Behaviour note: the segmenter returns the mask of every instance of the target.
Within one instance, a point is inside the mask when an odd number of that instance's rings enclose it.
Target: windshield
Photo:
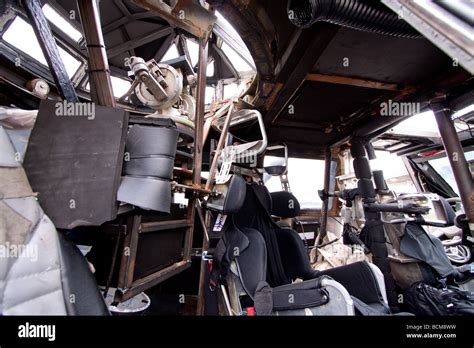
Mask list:
[[[315,209],[321,209],[322,203],[317,191],[322,189],[324,185],[324,176],[325,164],[324,160],[319,160],[295,158],[288,158],[288,179],[291,191],[299,201],[301,208],[310,210]],[[280,179],[278,176],[271,176],[265,173],[264,178],[265,185],[269,190],[271,192],[282,191],[282,187]],[[336,163],[333,161],[331,165],[331,177],[335,177],[336,167]],[[331,179],[330,182],[330,190],[334,190],[334,186],[335,180]]]
[[[452,189],[459,195],[459,191],[448,159],[444,154],[443,157],[432,159],[428,161],[428,162],[439,175],[445,180],[447,184],[449,184]],[[470,168],[471,176],[474,172],[474,150],[470,150],[472,151],[465,152],[465,156]]]

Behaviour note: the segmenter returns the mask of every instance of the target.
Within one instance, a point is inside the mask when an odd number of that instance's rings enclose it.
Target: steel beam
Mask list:
[[[207,40],[217,19],[217,17],[202,6],[198,0],[178,0],[175,2],[173,7],[161,0],[132,0],[135,4],[144,8],[167,21],[172,26],[176,26],[186,31],[199,38]]]
[[[107,57],[110,58],[114,57],[122,53],[138,47],[142,46],[151,42],[159,39],[172,33],[174,29],[170,27],[165,27],[161,29],[144,35],[138,38],[134,38],[130,40],[110,48],[107,52]]]
[[[318,33],[310,43],[306,45],[306,49],[298,61],[295,68],[292,70],[290,75],[286,78],[283,86],[274,102],[271,106],[265,117],[265,122],[267,125],[274,124],[276,120],[285,107],[289,104],[291,100],[305,80],[306,76],[311,70],[317,61],[331,41],[339,29],[338,27],[326,25],[325,24],[319,27],[315,26],[309,30],[318,30]]]
[[[67,73],[65,66],[59,54],[58,48],[50,27],[46,18],[45,17],[39,0],[23,0],[23,4],[26,13],[32,26],[48,65],[52,76],[61,97],[66,100],[72,102],[77,102],[78,98],[75,90],[70,78]]]
[[[324,82],[334,84],[338,84],[375,89],[393,91],[400,91],[404,88],[396,84],[364,79],[353,78],[345,76],[327,75],[315,73],[310,73],[306,75],[306,81]]]
[[[77,3],[80,14],[83,31],[86,42],[88,54],[88,64],[91,95],[92,100],[97,103],[104,106],[115,107],[116,103],[113,93],[110,77],[110,72],[105,47],[100,21],[99,12],[96,0],[78,0]]]
[[[329,197],[325,197],[322,203],[322,211],[321,222],[319,232],[319,237],[314,240],[319,242],[322,245],[323,240],[327,233],[327,225],[329,205]],[[331,160],[332,158],[330,149],[328,148],[325,152],[325,158],[324,181],[324,192],[329,192],[330,184],[330,178]]]

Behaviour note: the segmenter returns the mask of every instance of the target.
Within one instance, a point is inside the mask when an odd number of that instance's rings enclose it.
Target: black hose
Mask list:
[[[399,37],[410,38],[418,38],[423,37],[395,13],[380,2],[371,0],[289,0],[287,8],[288,17],[293,24],[301,28],[309,28],[314,22],[323,21],[358,30]]]

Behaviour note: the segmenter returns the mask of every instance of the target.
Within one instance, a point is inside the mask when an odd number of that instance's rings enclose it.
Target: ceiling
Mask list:
[[[342,143],[348,140],[352,134],[367,135],[401,119],[390,117],[382,118],[379,113],[381,103],[390,99],[401,101],[426,102],[437,94],[442,93],[455,96],[473,88],[473,77],[427,40],[400,38],[360,31],[327,23],[317,23],[306,29],[298,29],[287,18],[287,0],[208,0],[212,7],[218,11],[234,26],[251,53],[258,73],[258,82],[252,104],[264,115],[269,141],[273,143],[286,142],[292,156],[319,158],[328,146]],[[187,54],[183,39],[193,37],[176,28],[171,28],[168,23],[127,0],[102,0],[100,4],[101,22],[112,74],[127,77],[127,69],[124,65],[124,59],[134,54],[147,60],[153,58],[159,61],[171,44],[176,44],[180,54]],[[211,39],[209,52],[215,63],[215,76],[207,78],[214,83],[221,78],[238,78],[238,74],[223,56],[215,34]],[[62,10],[63,14],[78,13],[76,1],[66,0],[50,0],[50,5]],[[78,55],[85,57],[85,46],[79,44],[73,47]],[[78,15],[71,23],[82,31]]]
[[[298,29],[287,19],[287,0],[257,1],[232,0],[233,1],[211,1],[220,12],[227,16],[242,36],[254,56],[260,75],[260,92],[255,103],[264,115],[270,142],[284,142],[289,146],[290,154],[305,157],[321,157],[327,146],[347,139],[358,129],[365,127],[369,133],[371,124],[380,128],[380,124],[401,121],[391,117],[381,119],[379,112],[381,103],[390,99],[404,101],[426,102],[437,93],[461,93],[473,87],[473,77],[460,67],[453,66],[453,60],[424,38],[413,39],[394,37],[356,30],[327,23],[317,23],[307,29]]]

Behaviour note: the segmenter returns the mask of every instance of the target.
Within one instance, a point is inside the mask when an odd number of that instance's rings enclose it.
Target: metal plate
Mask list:
[[[125,138],[128,120],[128,114],[125,110],[95,105],[93,118],[73,114],[61,116],[56,115],[57,108],[55,100],[42,101],[35,125],[31,134],[24,162],[24,167],[32,188],[38,195],[39,202],[46,213],[58,228],[71,228],[81,225],[99,225],[116,217],[117,208],[116,195],[119,183],[124,153]]]

